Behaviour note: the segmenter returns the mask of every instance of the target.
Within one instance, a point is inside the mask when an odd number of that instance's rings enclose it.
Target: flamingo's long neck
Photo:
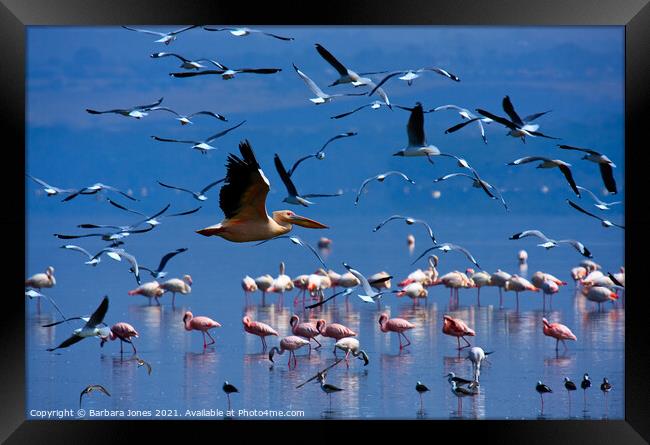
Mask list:
[[[184,319],[184,326],[185,330],[190,331],[192,330],[190,322],[191,322],[192,317],[190,316],[189,316]]]

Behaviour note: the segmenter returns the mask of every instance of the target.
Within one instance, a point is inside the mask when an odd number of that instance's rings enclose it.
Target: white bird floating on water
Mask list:
[[[192,144],[192,149],[199,150],[203,155],[209,151],[219,149],[209,144],[212,143],[211,142],[223,136],[239,127],[247,121],[245,120],[234,126],[213,135],[205,139],[200,141],[192,140],[179,140],[168,138],[163,138],[156,136],[151,136],[154,140],[165,142],[171,142],[188,144]]]
[[[155,107],[159,106],[163,100],[163,96],[159,100],[152,104],[135,106],[131,108],[123,109],[113,109],[101,111],[96,110],[92,109],[85,109],[90,114],[103,114],[112,113],[121,115],[127,117],[132,117],[138,119],[148,115],[148,111]]]
[[[555,247],[560,243],[564,243],[572,245],[580,254],[588,258],[592,258],[593,257],[591,253],[583,244],[576,240],[569,239],[561,240],[554,240],[549,238],[540,231],[538,230],[527,230],[520,232],[513,235],[508,239],[513,240],[517,240],[529,236],[534,236],[541,239],[543,243],[538,244],[538,246],[548,249]]]
[[[278,39],[285,41],[291,41],[295,39],[291,37],[286,37],[264,31],[256,29],[252,29],[247,27],[235,27],[213,28],[205,26],[202,28],[207,31],[219,32],[222,31],[227,31],[234,36],[238,37],[242,37],[247,36],[253,33],[258,33]]]
[[[375,180],[380,182],[384,182],[387,177],[393,175],[401,176],[405,180],[412,184],[415,184],[415,181],[411,179],[405,174],[399,171],[390,171],[368,178],[364,180],[359,189],[355,201],[355,206],[358,204],[361,194],[368,183]]]
[[[142,29],[133,28],[126,26],[121,27],[129,30],[158,36],[161,37],[153,42],[157,43],[163,43],[168,45],[175,40],[177,35],[188,30],[201,26],[199,25],[191,25],[166,33],[148,30]]]

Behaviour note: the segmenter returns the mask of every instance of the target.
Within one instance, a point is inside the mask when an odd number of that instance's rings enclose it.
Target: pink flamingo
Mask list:
[[[336,323],[327,324],[325,319],[321,319],[317,321],[316,328],[320,334],[324,337],[328,337],[336,339],[338,341],[346,337],[352,337],[357,336],[357,333],[343,325]],[[334,347],[334,353],[336,357],[336,347]]]
[[[538,292],[539,288],[536,287],[530,282],[524,278],[519,276],[515,274],[516,275],[512,275],[510,279],[506,281],[504,289],[507,291],[511,290],[515,291],[516,297],[516,305],[518,310],[519,305],[519,301],[518,294],[521,292],[526,290]]]
[[[294,370],[297,365],[297,361],[295,355],[295,350],[296,350],[310,343],[309,341],[297,336],[288,336],[283,338],[280,342],[280,348],[274,347],[270,350],[269,355],[269,360],[274,363],[273,357],[276,352],[281,355],[288,350],[290,354],[289,355],[288,367],[291,368],[291,359],[293,356],[294,364]]]
[[[25,280],[25,287],[28,287],[36,289],[49,288],[53,287],[56,283],[54,275],[54,268],[51,266],[49,266],[44,273],[40,273],[36,274],[29,278]]]
[[[411,344],[408,338],[407,338],[403,332],[414,328],[416,326],[405,319],[399,318],[395,318],[389,319],[387,314],[383,312],[380,316],[378,321],[382,332],[393,332],[397,333],[400,343],[400,350],[407,346]],[[404,346],[401,339],[402,335],[407,342]]]
[[[446,315],[443,315],[443,326],[442,331],[444,334],[457,337],[458,347],[458,351],[459,350],[472,346],[465,338],[465,336],[476,336],[475,331],[468,327],[468,326],[463,320]],[[467,346],[460,347],[460,338],[463,338]]]
[[[184,326],[186,331],[196,330],[201,331],[203,335],[203,345],[204,349],[207,347],[205,335],[207,334],[211,340],[210,345],[215,343],[214,338],[210,335],[209,330],[210,329],[218,327],[221,327],[221,324],[213,320],[208,317],[202,316],[194,317],[191,311],[187,311],[184,315],[183,320]]]
[[[541,287],[543,294],[543,310],[545,313],[545,303],[546,295],[550,295],[551,301],[551,308],[552,306],[552,296],[559,292],[559,285],[555,282],[550,280],[546,280],[542,282]]]
[[[575,341],[578,339],[576,337],[568,327],[562,324],[558,323],[549,323],[547,319],[543,318],[542,320],[543,324],[543,331],[544,335],[555,338],[556,340],[556,352],[558,349],[559,341],[562,341],[564,346],[565,350],[568,349],[566,345],[565,340],[571,340]]]
[[[292,329],[292,332],[294,335],[306,338],[309,342],[309,349],[311,354],[311,341],[312,339],[319,345],[315,349],[321,348],[322,344],[315,339],[320,333],[314,324],[309,322],[303,323],[299,323],[299,319],[298,315],[293,314],[290,319],[290,325]]]
[[[141,295],[145,296],[149,298],[155,298],[156,302],[160,305],[159,298],[165,291],[162,289],[157,281],[153,281],[151,282],[145,283],[137,288],[128,292],[128,295],[132,296],[135,295]]]
[[[244,316],[242,320],[245,332],[255,335],[259,336],[261,339],[264,352],[267,348],[265,337],[268,336],[278,336],[279,334],[272,327],[267,324],[260,322],[250,320],[252,319],[248,316]]]
[[[193,283],[191,276],[189,274],[185,274],[182,279],[173,278],[165,282],[160,284],[160,288],[167,292],[172,292],[172,307],[175,303],[175,294],[180,293],[184,295],[191,293],[191,286]]]
[[[100,346],[103,347],[107,341],[111,340],[120,339],[120,353],[123,354],[123,341],[131,344],[134,353],[137,352],[131,338],[138,338],[138,333],[133,326],[125,322],[120,322],[113,325],[110,329],[109,335],[101,338]]]

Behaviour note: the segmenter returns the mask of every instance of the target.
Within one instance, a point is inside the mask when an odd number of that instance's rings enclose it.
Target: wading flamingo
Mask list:
[[[221,324],[205,316],[194,317],[191,311],[187,311],[184,315],[183,320],[184,326],[186,331],[196,330],[201,331],[203,335],[203,345],[204,349],[209,345],[213,344],[216,342],[209,332],[210,329],[218,327],[221,327]],[[206,343],[206,334],[210,337],[211,341],[210,343]]]
[[[281,339],[280,344],[280,348],[274,347],[270,350],[269,355],[269,360],[274,363],[273,357],[276,352],[282,355],[285,351],[289,351],[289,356],[288,367],[291,368],[291,360],[293,356],[294,366],[293,364],[294,370],[297,365],[295,354],[295,350],[309,344],[309,341],[297,336],[288,336]]]
[[[123,354],[123,343],[126,342],[131,344],[134,353],[137,352],[131,338],[138,338],[138,333],[133,326],[124,322],[120,322],[113,325],[110,329],[109,335],[101,338],[100,346],[103,347],[106,342],[110,340],[120,339],[120,353]]]
[[[173,278],[164,282],[160,284],[160,288],[165,292],[172,292],[172,307],[175,302],[175,294],[178,293],[185,295],[191,293],[191,286],[193,283],[191,276],[189,274],[185,274],[182,279]]]
[[[378,322],[380,326],[381,331],[385,333],[388,332],[393,332],[397,333],[399,339],[400,345],[400,351],[405,347],[410,345],[411,343],[404,333],[406,331],[414,328],[416,326],[405,319],[399,318],[395,318],[389,319],[388,314],[384,313],[379,316]],[[402,342],[402,336],[407,342],[407,344],[403,345]]]
[[[293,314],[290,319],[290,324],[293,335],[306,338],[309,342],[309,349],[311,354],[311,340],[313,340],[319,345],[315,349],[319,348],[323,345],[315,339],[320,333],[314,324],[309,322],[300,323],[298,315]]]
[[[458,318],[454,318],[448,315],[443,315],[443,325],[442,332],[447,335],[457,337],[458,349],[459,351],[467,347],[471,347],[471,344],[466,340],[465,336],[476,336],[475,331],[468,327],[468,325],[462,320]],[[466,344],[466,346],[460,347],[460,339],[462,338]]]
[[[272,327],[267,324],[260,322],[250,320],[252,319],[248,316],[244,316],[242,320],[245,332],[255,335],[259,336],[261,340],[264,352],[267,348],[265,337],[268,336],[280,336]]]
[[[562,324],[558,323],[551,323],[545,318],[542,319],[543,327],[543,331],[544,335],[551,337],[556,339],[556,352],[558,349],[559,341],[563,341],[564,349],[566,350],[568,349],[566,345],[565,340],[572,340],[576,342],[577,338],[571,331],[568,327]]]

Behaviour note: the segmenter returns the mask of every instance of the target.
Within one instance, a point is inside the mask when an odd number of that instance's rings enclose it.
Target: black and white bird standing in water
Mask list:
[[[509,96],[505,96],[502,102],[503,109],[510,118],[510,120],[493,114],[480,108],[475,110],[481,115],[487,117],[498,123],[503,125],[510,129],[507,135],[520,138],[525,144],[525,136],[537,136],[552,139],[560,139],[558,138],[549,136],[537,131],[540,125],[536,124],[531,124],[531,122],[550,111],[535,113],[524,118],[520,118],[514,109],[514,107],[511,102]]]
[[[606,377],[605,377],[600,387],[600,388],[604,395],[605,399],[605,416],[607,416],[608,408],[607,396],[613,387]]]
[[[321,389],[324,393],[328,394],[329,398],[329,406],[331,411],[331,394],[336,392],[343,391],[343,389],[325,382],[326,374],[320,372],[317,378],[317,383],[320,383]]]
[[[385,106],[385,103],[380,101],[373,101],[373,102],[366,104],[356,108],[351,111],[343,113],[333,116],[329,117],[332,119],[340,119],[342,118],[350,115],[356,113],[356,112],[369,107],[373,110],[375,110],[379,109],[383,106]]]
[[[228,400],[228,410],[230,411],[231,407],[230,394],[239,392],[238,389],[227,381],[225,381],[222,387],[222,389],[227,396]]]
[[[203,59],[191,60],[186,58],[176,53],[164,52],[158,52],[150,55],[151,58],[155,58],[174,57],[180,60],[182,64],[178,67],[189,70],[198,70],[202,68],[207,68],[207,66],[200,63],[202,61],[207,61],[210,59],[201,58]]]
[[[509,209],[502,195],[497,188],[480,178],[474,170],[474,176],[464,173],[454,173],[448,174],[433,180],[434,183],[444,181],[451,178],[456,177],[464,177],[469,178],[472,182],[472,187],[482,189],[487,195],[491,199],[500,200],[507,212]]]
[[[424,129],[424,116],[422,104],[418,101],[414,108],[402,107],[398,107],[410,111],[410,116],[407,125],[408,146],[393,154],[393,156],[411,157],[416,156],[426,156],[429,162],[433,164],[432,156],[440,155],[441,151],[435,145],[427,144]]]
[[[110,333],[110,328],[106,326],[103,320],[108,309],[109,303],[108,297],[106,295],[97,309],[93,313],[83,327],[74,330],[71,336],[56,347],[54,348],[48,348],[47,351],[52,351],[63,348],[66,348],[88,337],[107,337]]]
[[[389,171],[384,173],[368,178],[364,180],[359,189],[356,196],[355,201],[355,206],[358,204],[361,194],[368,183],[375,180],[379,182],[383,182],[387,177],[392,175],[401,176],[403,179],[412,184],[415,184],[415,181],[411,179],[405,174],[399,171]]]
[[[168,138],[163,138],[156,136],[150,136],[155,140],[165,142],[172,142],[177,143],[192,144],[191,148],[198,150],[203,154],[205,154],[209,151],[219,149],[217,147],[210,145],[211,142],[225,135],[239,127],[247,121],[245,120],[234,126],[222,131],[215,134],[203,140],[198,141],[196,140],[180,140]]]
[[[576,384],[567,377],[564,377],[564,386],[567,391],[569,403],[569,415],[571,411],[571,392],[577,390]]]
[[[544,384],[540,381],[538,381],[535,390],[540,394],[541,404],[541,414],[543,415],[544,410],[544,406],[543,395],[545,393],[552,393],[552,392],[551,388]]]
[[[327,140],[323,146],[314,154],[307,155],[297,160],[293,165],[289,171],[288,169],[288,175],[292,176],[299,164],[308,159],[313,158],[320,160],[325,159],[325,148],[332,142],[339,139],[355,136],[359,133],[350,131],[342,133],[336,135]]]
[[[365,95],[365,93],[343,93],[329,94],[322,91],[322,90],[314,81],[301,71],[298,68],[294,63],[293,68],[308,87],[316,96],[315,98],[310,98],[309,100],[316,105],[327,103],[331,101],[336,97],[353,96],[358,96]]]
[[[583,410],[586,411],[587,407],[586,390],[592,386],[592,383],[588,374],[586,372],[583,376],[583,380],[581,382],[581,388],[583,391],[583,397],[584,405]]]
[[[93,392],[100,392],[110,397],[111,396],[109,392],[101,385],[90,385],[85,388],[84,388],[80,394],[79,402],[79,406],[81,409],[83,395],[90,394]]]
[[[272,240],[281,239],[289,239],[292,243],[306,248],[310,250],[317,258],[326,270],[330,269],[325,263],[321,256],[318,253],[312,246],[305,242],[300,238],[296,236],[282,235],[283,236],[278,236],[260,242],[255,245],[260,245]]]
[[[436,67],[423,67],[425,68],[401,70],[390,72],[377,83],[368,95],[372,96],[376,90],[392,78],[402,75],[398,79],[406,82],[410,87],[414,80],[418,78],[424,73],[429,72],[433,72],[446,77],[454,81],[459,82],[460,78],[444,69]]]
[[[422,220],[410,217],[399,215],[393,215],[388,218],[382,222],[373,229],[373,232],[376,232],[387,223],[393,220],[397,220],[397,219],[405,221],[407,225],[420,224],[426,227],[429,237],[432,241],[435,246],[437,243],[434,235],[432,229],[429,224]]]
[[[453,395],[457,396],[458,404],[458,414],[461,415],[462,413],[462,398],[475,396],[477,393],[475,389],[470,389],[464,386],[459,386],[454,380],[450,380],[450,389]]]
[[[138,211],[127,208],[124,206],[109,199],[106,200],[112,205],[122,210],[132,213],[140,215],[146,218],[135,223],[132,227],[137,227],[140,225],[145,223],[154,226],[161,224],[160,219],[170,217],[183,216],[195,213],[199,211],[202,207],[200,206],[196,208],[172,214],[168,214],[164,215],[165,211],[169,208],[170,204],[169,204],[163,209],[152,216],[148,216]]]
[[[157,181],[159,185],[171,189],[173,189],[189,193],[198,201],[205,201],[209,198],[205,194],[214,186],[225,181],[225,178],[222,178],[207,185],[197,192],[187,189],[175,186],[170,185]]]
[[[148,30],[142,29],[133,28],[126,26],[121,27],[129,30],[153,35],[161,37],[153,42],[157,43],[163,43],[167,45],[177,39],[177,35],[188,30],[198,27],[202,25],[191,25],[166,33]]]
[[[213,28],[208,26],[204,26],[203,29],[207,31],[219,32],[222,31],[227,31],[234,36],[238,37],[242,37],[247,36],[253,33],[258,33],[278,39],[286,41],[291,41],[295,39],[291,37],[286,37],[271,33],[261,30],[244,27],[235,27]]]
[[[314,203],[305,198],[333,197],[341,196],[342,192],[331,194],[308,194],[300,195],[289,174],[286,170],[277,152],[274,157],[274,161],[276,169],[289,195],[282,200],[284,202],[296,205],[301,205],[307,207]]]
[[[567,203],[572,207],[579,211],[596,219],[600,220],[603,227],[607,228],[615,226],[625,230],[625,227],[602,218],[590,212],[589,212],[573,202],[567,198]]]
[[[243,68],[231,69],[217,62],[211,61],[214,64],[219,66],[219,69],[213,69],[200,71],[184,72],[175,72],[169,73],[170,76],[176,78],[182,78],[206,75],[220,75],[224,81],[235,78],[236,75],[241,73],[260,74],[274,74],[283,70],[279,68]]]
[[[28,177],[42,186],[43,186],[43,190],[47,195],[48,197],[53,196],[59,194],[70,193],[74,193],[78,191],[77,189],[64,189],[49,185],[49,184],[42,180],[38,178],[32,176],[26,173],[27,178]]]
[[[476,386],[477,381],[465,379],[457,376],[456,376],[454,372],[451,372],[446,375],[445,376],[450,384],[454,382],[459,386],[468,386],[472,387]]]
[[[127,117],[131,117],[139,119],[148,115],[148,111],[155,107],[159,106],[163,100],[163,96],[159,100],[154,103],[146,105],[140,105],[125,109],[113,109],[101,111],[96,110],[92,109],[85,109],[90,114],[107,114],[112,113],[121,115]]]
[[[530,236],[534,236],[545,242],[536,245],[548,249],[555,247],[559,244],[564,243],[572,245],[580,254],[588,258],[592,258],[593,256],[589,250],[579,241],[570,239],[558,240],[551,239],[538,230],[524,230],[526,231],[519,232],[508,238],[511,240],[516,240]]]
[[[164,270],[167,264],[172,258],[181,253],[186,252],[189,248],[180,248],[165,254],[161,259],[157,267],[154,271],[150,268],[140,265],[139,268],[146,271],[150,273],[153,278],[158,279],[164,278],[168,274]]]
[[[594,206],[603,211],[610,210],[610,207],[614,205],[622,204],[622,201],[618,201],[610,202],[608,203],[601,200],[592,192],[590,190],[580,186],[576,186],[579,190],[584,191],[592,197],[595,202]]]
[[[168,107],[162,107],[154,107],[149,111],[166,111],[171,113],[175,115],[175,119],[179,121],[181,125],[191,125],[195,122],[190,121],[192,117],[202,115],[209,116],[218,120],[226,122],[227,120],[223,115],[210,111],[204,110],[192,113],[188,115],[183,115]]]
[[[424,251],[412,264],[414,264],[428,253],[433,250],[439,250],[445,253],[452,251],[458,251],[464,254],[468,260],[474,264],[478,269],[482,269],[476,260],[470,252],[465,248],[459,245],[454,244],[450,243],[441,243],[443,244],[438,244]]]
[[[430,391],[428,387],[420,382],[421,381],[417,381],[415,388],[419,395],[420,399],[420,410],[424,409],[423,408],[423,402],[422,397],[424,393]]]
[[[101,191],[106,190],[118,193],[123,196],[133,201],[138,201],[137,199],[131,196],[131,195],[120,190],[115,187],[101,183],[95,183],[93,185],[81,188],[62,200],[62,202],[66,202],[71,200],[80,195],[91,195],[99,193]]]
[[[484,143],[487,144],[487,138],[485,134],[485,130],[483,124],[488,124],[494,121],[492,119],[485,117],[480,117],[474,114],[467,109],[451,104],[447,105],[443,105],[427,111],[424,113],[435,112],[445,110],[456,110],[462,118],[466,120],[466,121],[449,128],[444,132],[447,134],[455,132],[459,130],[472,122],[476,122],[479,128]]]
[[[351,84],[355,87],[367,86],[374,89],[376,85],[370,78],[361,76],[366,76],[374,74],[381,74],[387,71],[371,72],[357,73],[347,68],[326,49],[321,45],[317,43],[315,46],[318,53],[326,61],[338,72],[339,78],[329,85],[331,87],[338,85],[347,83]],[[385,105],[392,109],[389,98],[382,88],[378,88],[377,92],[383,100]]]
[[[571,188],[578,197],[581,197],[580,192],[573,178],[571,170],[570,171],[571,164],[568,163],[559,159],[552,159],[539,156],[527,156],[508,163],[505,165],[518,165],[538,161],[543,161],[537,165],[537,168],[558,168],[563,174]]]
[[[593,150],[565,145],[558,145],[559,148],[567,150],[574,150],[583,152],[588,154],[581,158],[581,159],[590,161],[598,164],[600,169],[602,179],[605,186],[608,191],[613,194],[617,194],[617,188],[613,173],[613,170],[616,166],[608,157],[603,154]]]

